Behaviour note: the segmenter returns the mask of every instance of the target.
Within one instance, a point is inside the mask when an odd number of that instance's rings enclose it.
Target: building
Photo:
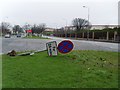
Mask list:
[[[52,28],[47,28],[46,27],[45,32],[52,32],[56,29]]]
[[[118,27],[118,25],[92,25],[90,30],[97,30],[95,29],[100,30],[107,28],[111,28],[112,29],[116,27]],[[74,30],[72,31],[76,30],[76,27],[75,26],[67,26],[63,27],[64,29],[65,30]]]
[[[76,27],[74,26],[66,26],[65,25],[64,30],[74,30],[72,31],[76,30]]]
[[[116,27],[118,27],[118,25],[92,25],[91,30],[97,29],[101,30],[107,28],[111,28],[112,29]]]

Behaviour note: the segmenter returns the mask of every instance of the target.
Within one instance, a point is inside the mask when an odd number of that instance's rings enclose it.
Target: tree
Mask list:
[[[26,24],[22,27],[24,30],[28,30],[32,28],[32,25],[28,24]]]
[[[38,33],[42,33],[45,29],[46,25],[44,23],[39,25],[38,24],[39,29]]]
[[[23,31],[23,30],[19,25],[15,25],[13,28],[13,33],[15,34],[24,32]]]
[[[104,27],[105,29],[109,29],[109,25],[105,25]]]
[[[11,27],[10,23],[6,22],[2,22],[1,25],[2,33],[5,34],[10,33],[10,29]]]
[[[73,26],[75,26],[77,31],[81,30],[82,29],[88,29],[86,28],[90,29],[91,27],[91,25],[89,21],[81,18],[75,18],[75,20],[74,18],[72,22]]]
[[[40,34],[41,33],[45,30],[46,25],[44,23],[42,24],[37,25],[35,23],[32,28],[32,33]]]

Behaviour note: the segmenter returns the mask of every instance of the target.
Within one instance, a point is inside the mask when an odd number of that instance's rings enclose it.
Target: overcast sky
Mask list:
[[[25,23],[34,24],[47,23],[45,24],[49,27],[61,27],[66,25],[72,25],[72,23],[71,23],[74,18],[79,18],[88,19],[88,9],[82,7],[84,6],[88,7],[90,10],[89,15],[90,13],[90,22],[93,24],[108,24],[106,25],[114,24],[118,24],[118,1],[120,0],[0,0],[0,22],[4,21],[9,22],[13,25],[17,24],[22,25],[27,24]]]

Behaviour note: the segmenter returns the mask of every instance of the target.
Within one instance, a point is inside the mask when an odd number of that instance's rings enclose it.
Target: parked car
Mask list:
[[[17,37],[21,37],[21,34],[17,34]]]
[[[5,37],[6,38],[10,38],[10,34],[6,34]]]

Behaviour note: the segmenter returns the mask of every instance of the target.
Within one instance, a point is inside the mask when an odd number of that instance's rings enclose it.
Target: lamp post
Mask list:
[[[90,13],[89,15],[90,9],[90,8],[86,6],[83,6],[83,8],[87,8],[88,10],[88,26],[87,37],[87,41],[89,38],[89,19]]]

